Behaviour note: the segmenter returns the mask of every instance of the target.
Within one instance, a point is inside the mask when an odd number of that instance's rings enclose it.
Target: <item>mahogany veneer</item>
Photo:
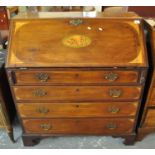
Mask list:
[[[143,32],[143,20],[138,17],[107,17],[103,14],[98,14],[94,17],[90,17],[84,13],[52,13],[50,18],[39,18],[35,17],[27,18],[16,18],[11,21],[11,31],[9,49],[7,60],[6,68],[10,85],[20,120],[23,126],[23,139],[24,145],[34,145],[42,138],[50,136],[67,135],[103,135],[120,136],[125,138],[125,144],[133,144],[135,137],[136,125],[147,72],[148,65]]]

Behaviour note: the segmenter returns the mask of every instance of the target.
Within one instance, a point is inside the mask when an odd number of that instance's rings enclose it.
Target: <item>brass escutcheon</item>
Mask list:
[[[109,123],[106,127],[111,130],[112,130],[117,128],[117,125],[112,123]]]
[[[47,82],[48,78],[49,80],[49,75],[45,73],[39,73],[35,75],[36,79],[40,81],[41,82]]]
[[[118,113],[120,110],[120,108],[116,107],[111,107],[107,110],[111,113]]]
[[[121,96],[122,92],[122,91],[117,89],[113,89],[109,91],[109,95],[114,98],[117,98]]]
[[[47,95],[47,92],[43,91],[45,90],[38,89],[33,92],[34,96],[38,96],[41,97]]]
[[[118,74],[111,72],[109,73],[106,75],[105,74],[105,79],[112,82],[116,80],[117,78],[118,80]]]
[[[40,126],[43,130],[47,131],[52,128],[51,124],[50,124],[42,123],[44,124],[40,124]]]
[[[43,114],[47,114],[49,111],[50,110],[44,107],[39,107],[41,108],[36,109],[37,112]]]
[[[83,20],[81,19],[73,19],[69,21],[70,24],[76,26],[77,26],[83,23]]]

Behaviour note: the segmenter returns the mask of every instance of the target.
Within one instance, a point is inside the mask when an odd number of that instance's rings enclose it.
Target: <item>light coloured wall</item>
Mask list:
[[[101,12],[102,10],[102,6],[84,6],[84,11],[89,11],[93,9],[91,8],[95,8],[95,11],[97,11]],[[47,12],[51,10],[53,8],[51,7],[55,7],[53,6],[41,6],[41,10],[44,12]],[[26,12],[27,10],[26,6],[19,6],[19,12]]]

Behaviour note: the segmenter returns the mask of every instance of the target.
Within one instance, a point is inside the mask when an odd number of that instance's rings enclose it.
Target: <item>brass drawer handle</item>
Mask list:
[[[41,108],[36,109],[37,112],[43,114],[47,114],[49,111],[50,110],[44,107],[39,107]]]
[[[122,91],[117,89],[113,89],[109,91],[109,95],[114,98],[117,98],[121,96],[122,92]]]
[[[34,96],[37,96],[42,97],[47,95],[47,92],[43,91],[45,90],[38,89],[33,92]]]
[[[106,76],[105,74],[105,79],[111,82],[112,82],[118,79],[118,74],[112,72],[108,73]]]
[[[116,107],[110,107],[108,110],[109,112],[114,114],[119,112],[120,110],[120,108]]]
[[[107,124],[106,128],[110,129],[111,130],[118,128],[117,127],[117,125],[112,123],[108,123],[110,124]]]
[[[43,130],[47,131],[51,129],[52,128],[51,124],[42,123],[44,124],[40,124],[40,126]]]
[[[70,24],[76,26],[77,26],[83,23],[83,20],[81,19],[73,19],[69,21]]]
[[[47,82],[48,78],[49,80],[49,75],[45,73],[39,73],[35,75],[35,78],[41,82]]]

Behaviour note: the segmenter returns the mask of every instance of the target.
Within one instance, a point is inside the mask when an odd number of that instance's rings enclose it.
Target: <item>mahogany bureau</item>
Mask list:
[[[102,16],[102,14],[97,14],[93,18],[84,13],[53,13],[51,18],[26,18],[20,19],[16,18],[11,21],[11,25],[9,51],[7,58],[6,69],[11,89],[20,120],[23,127],[23,141],[25,146],[37,144],[40,139],[48,136],[69,135],[110,135],[115,137],[119,136],[125,138],[125,144],[133,144],[136,136],[135,132],[143,90],[147,73],[148,65],[143,32],[143,22],[140,18],[112,17],[110,18]]]
[[[143,112],[142,117],[138,131],[137,141],[138,140],[142,140],[147,134],[155,132],[155,20],[151,19],[147,19],[145,23],[146,30],[148,31],[147,35],[148,49],[148,54],[150,62],[149,76],[146,89],[146,94],[147,94],[145,98],[145,106]]]

